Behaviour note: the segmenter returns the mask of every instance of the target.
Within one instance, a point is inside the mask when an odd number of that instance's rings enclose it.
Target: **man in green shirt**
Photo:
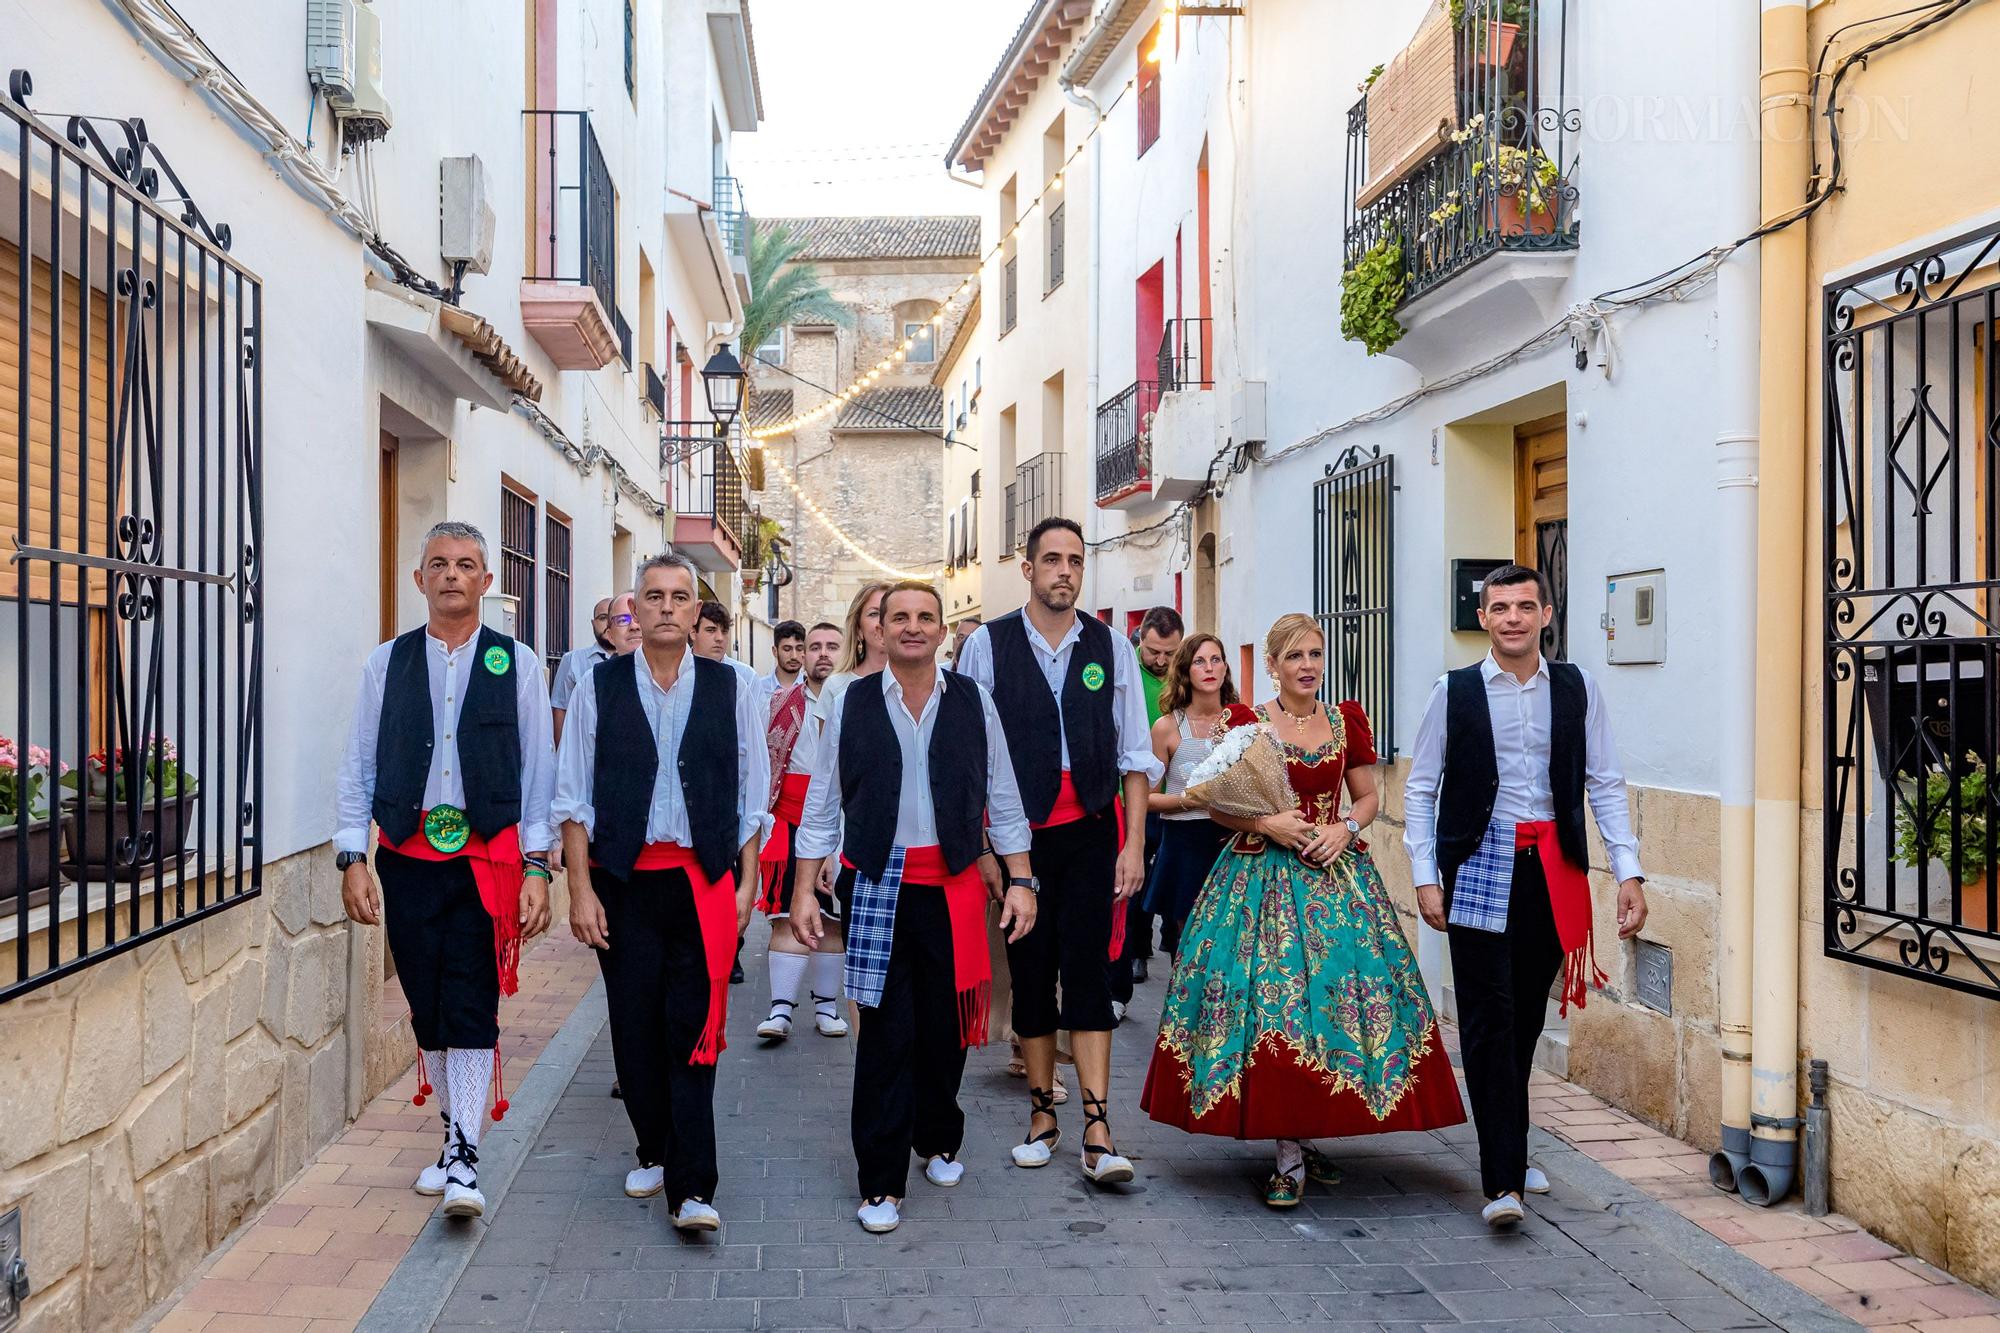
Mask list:
[[[1133,637],[1141,669],[1139,676],[1147,707],[1149,725],[1161,717],[1160,701],[1168,669],[1185,635],[1184,621],[1173,607],[1157,606],[1147,610]],[[1112,965],[1113,998],[1120,1010],[1130,1002],[1133,986],[1148,979],[1155,915],[1142,907],[1143,892],[1127,901],[1125,944],[1119,960]],[[1159,837],[1159,819],[1150,815],[1147,820],[1146,855],[1149,870]],[[1171,954],[1179,940],[1163,936],[1161,946]]]

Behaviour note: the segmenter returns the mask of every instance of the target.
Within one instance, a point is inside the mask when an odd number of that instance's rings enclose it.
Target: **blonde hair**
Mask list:
[[[852,599],[846,618],[846,644],[839,669],[848,672],[858,672],[866,659],[866,641],[861,629],[862,618],[869,599],[878,594],[885,595],[892,584],[886,581],[876,581],[864,585]]]
[[[1320,637],[1324,646],[1325,635],[1315,618],[1303,613],[1289,613],[1280,617],[1266,634],[1265,649],[1268,661],[1274,664],[1309,635]]]

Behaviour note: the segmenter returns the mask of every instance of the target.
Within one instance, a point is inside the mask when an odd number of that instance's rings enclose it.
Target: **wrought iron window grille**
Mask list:
[[[2000,363],[1994,335],[2000,331],[2000,227],[1991,226],[1829,285],[1823,292],[1822,581],[1823,948],[1827,956],[1971,993],[2000,997],[2000,931],[1996,931],[1996,795],[1991,779],[2000,743],[1994,681],[2000,678]]]
[[[1406,274],[1405,304],[1500,251],[1547,252],[1574,249],[1579,242],[1578,173],[1583,117],[1571,87],[1573,53],[1567,40],[1573,0],[1465,0],[1453,40],[1453,133],[1424,160],[1385,187],[1370,180],[1369,93],[1348,111],[1344,267],[1349,270],[1379,245],[1400,247]]]
[[[204,217],[140,121],[69,115],[58,133],[26,106],[33,80],[16,70],[0,108],[0,178],[14,198],[0,205],[0,342],[13,362],[15,391],[0,397],[0,447],[9,453],[14,482],[0,487],[0,531],[12,527],[15,548],[0,575],[0,663],[12,663],[12,681],[0,680],[0,729],[14,779],[0,804],[0,957],[0,1000],[14,997],[259,895],[262,887],[263,692],[261,283],[228,254],[229,229]],[[178,193],[160,200],[162,177]]]
[[[1045,518],[1062,513],[1062,469],[1064,454],[1057,452],[1043,452],[1016,466],[1014,483],[1009,489],[1009,507],[1012,512],[1012,529],[1016,542],[1024,542],[1029,532]]]
[[[1385,762],[1395,757],[1395,645],[1393,607],[1395,594],[1395,458],[1376,447],[1364,453],[1359,446],[1349,446],[1314,487],[1314,563],[1313,608],[1325,640],[1326,667],[1319,692],[1328,708],[1348,699],[1359,703],[1370,721],[1379,755]]]

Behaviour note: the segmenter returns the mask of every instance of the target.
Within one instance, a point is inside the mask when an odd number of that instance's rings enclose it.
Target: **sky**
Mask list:
[[[750,9],[766,118],[756,133],[736,135],[730,155],[753,216],[978,213],[978,190],[948,179],[943,156],[1029,6],[1029,0],[751,0]]]

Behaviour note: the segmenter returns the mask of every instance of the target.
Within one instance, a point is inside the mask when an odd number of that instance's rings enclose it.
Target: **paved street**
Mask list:
[[[966,1080],[968,1178],[954,1191],[932,1189],[916,1170],[901,1230],[876,1238],[858,1229],[846,1126],[852,1046],[806,1033],[775,1049],[761,1049],[749,1030],[762,1012],[761,966],[745,950],[752,983],[735,989],[718,1094],[724,1228],[718,1236],[687,1243],[667,1226],[661,1201],[630,1201],[620,1191],[632,1140],[620,1104],[606,1095],[612,1078],[608,1035],[600,1033],[442,1310],[439,1328],[1135,1327],[1174,1323],[1227,1326],[1468,1327],[1508,1333],[1760,1328],[1771,1325],[1653,1244],[1651,1235],[1559,1185],[1516,1235],[1494,1236],[1479,1221],[1466,1133],[1399,1135],[1337,1145],[1348,1179],[1336,1189],[1311,1188],[1303,1206],[1288,1215],[1266,1210],[1255,1193],[1267,1169],[1264,1147],[1193,1138],[1152,1125],[1135,1108],[1152,1015],[1136,1016],[1120,1033],[1115,1123],[1142,1176],[1127,1188],[1100,1192],[1081,1181],[1066,1150],[1050,1168],[1030,1173],[1007,1166],[1006,1147],[1020,1136],[1024,1086],[1004,1073],[1004,1050],[977,1052]],[[1070,1144],[1082,1123],[1074,1101],[1062,1110]],[[1139,989],[1142,1012],[1158,1005],[1158,979]]]

